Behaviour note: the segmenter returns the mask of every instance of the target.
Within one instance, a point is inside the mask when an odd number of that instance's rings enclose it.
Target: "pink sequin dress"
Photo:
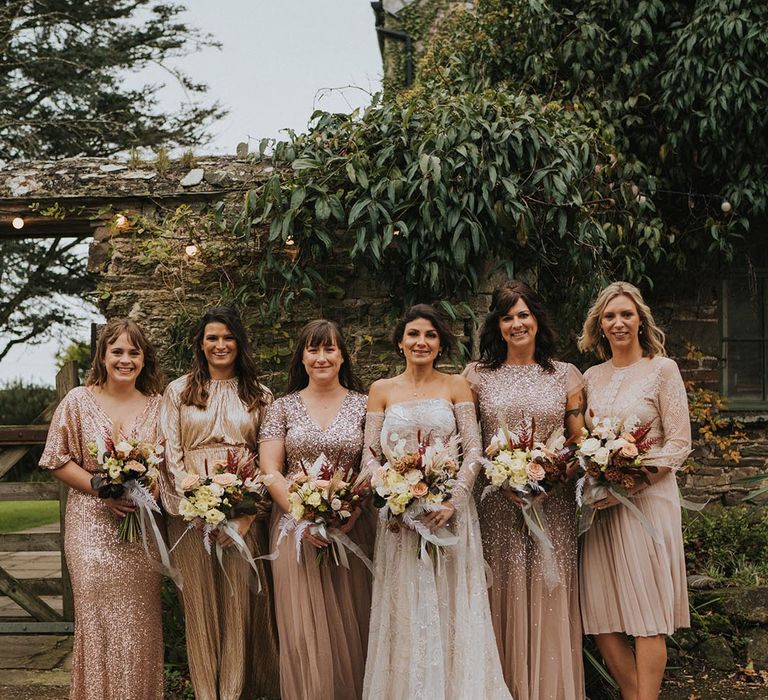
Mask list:
[[[582,654],[582,635],[578,600],[576,505],[573,486],[562,486],[539,504],[549,529],[559,582],[552,590],[545,581],[540,545],[528,533],[519,508],[497,491],[480,500],[479,495],[488,483],[481,473],[475,491],[485,557],[493,573],[493,582],[489,591],[492,620],[507,684],[516,700],[579,700],[585,697]],[[523,420],[535,419],[537,440],[545,442],[553,432],[563,427],[567,397],[583,388],[583,377],[573,365],[555,361],[555,371],[549,374],[539,364],[523,365],[503,364],[495,370],[483,370],[474,362],[463,371],[478,398],[484,448],[488,445],[503,421],[513,431]]]
[[[294,537],[290,535],[280,543],[278,558],[273,563],[275,601],[280,647],[280,687],[282,700],[355,700],[361,697],[371,603],[371,574],[360,559],[349,553],[349,570],[330,561],[317,564],[317,548],[305,542],[302,546],[301,558],[297,561]],[[333,463],[358,467],[362,451],[366,396],[350,391],[346,395],[336,416],[325,430],[316,425],[308,413],[299,392],[276,400],[268,409],[259,437],[259,441],[283,440],[286,453],[286,475],[288,479],[313,463],[322,452]],[[347,535],[370,558],[372,554],[375,524],[372,511],[366,510]],[[280,512],[273,516],[271,541],[273,552],[277,547]]]
[[[637,417],[641,423],[652,422],[649,437],[658,441],[648,454],[647,463],[670,468],[662,479],[633,496],[632,501],[661,536],[663,543],[656,543],[629,509],[620,504],[598,512],[594,522],[583,538],[581,557],[581,603],[584,631],[588,634],[623,632],[635,636],[671,635],[677,628],[690,626],[679,494],[674,471],[683,464],[691,448],[691,433],[686,391],[678,368],[673,360],[659,356],[652,359],[644,358],[629,366],[617,368],[609,361],[591,368],[585,373],[589,410],[586,422],[591,423],[590,411],[601,417]]]
[[[141,542],[129,543],[121,542],[118,537],[119,520],[99,498],[70,488],[66,506],[64,546],[74,597],[75,629],[70,696],[71,700],[141,700],[160,699],[163,695],[163,648],[160,591],[161,576],[152,567]],[[86,444],[99,435],[106,439],[112,435],[112,423],[87,387],[78,387],[68,393],[58,407],[51,422],[46,446],[40,461],[40,467],[55,470],[72,461],[89,471],[97,471],[97,462],[87,451]],[[159,441],[158,428],[159,397],[149,397],[145,409],[132,425],[123,430],[123,436],[154,444]]]

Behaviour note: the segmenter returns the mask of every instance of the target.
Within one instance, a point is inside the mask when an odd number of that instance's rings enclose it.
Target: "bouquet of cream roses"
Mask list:
[[[290,479],[288,496],[290,511],[282,518],[280,528],[281,538],[291,532],[295,535],[297,561],[300,557],[302,537],[306,530],[330,541],[329,549],[336,563],[349,567],[345,550],[348,549],[359,557],[371,568],[370,559],[343,533],[337,529],[348,521],[360,506],[366,494],[366,486],[358,480],[352,482],[351,477],[352,471],[331,463],[322,452],[310,467],[302,466],[302,472]],[[318,562],[323,559],[325,551],[318,551]]]
[[[163,446],[121,438],[119,428],[115,427],[112,437],[105,440],[101,435],[86,444],[86,448],[90,455],[96,458],[100,469],[91,477],[91,485],[101,499],[114,498],[125,498],[133,503],[139,510],[128,513],[121,521],[118,530],[119,540],[126,542],[135,542],[142,531],[139,515],[145,509],[159,514],[160,510],[151,492],[156,486],[159,476],[158,466],[162,460]]]
[[[529,498],[549,491],[557,484],[567,480],[569,464],[573,461],[574,448],[565,438],[561,431],[552,435],[547,444],[535,440],[535,419],[529,422],[522,421],[520,430],[515,434],[502,424],[485,451],[489,459],[485,464],[484,472],[490,484],[483,490],[481,498],[494,491],[504,488],[511,488],[523,498]]]
[[[592,506],[610,494],[633,514],[655,542],[662,543],[661,535],[629,497],[634,489],[643,483],[650,484],[648,473],[656,473],[658,468],[643,461],[652,446],[659,441],[654,438],[648,438],[652,422],[641,424],[636,415],[625,418],[613,416],[598,417],[591,410],[592,431],[583,430],[583,435],[577,446],[576,455],[584,472],[577,485],[576,495],[579,506],[586,506],[581,512],[579,534],[585,532],[593,523],[596,511]]]
[[[180,472],[176,474],[177,489],[182,497],[179,506],[179,512],[183,519],[193,525],[198,524],[211,533],[216,528],[226,529],[228,521],[243,515],[257,515],[260,503],[267,497],[264,477],[256,472],[255,457],[244,450],[238,451],[229,449],[226,459],[217,461],[209,468],[206,463],[206,470],[210,472],[205,476]]]
[[[435,552],[439,554],[439,546],[456,544],[456,538],[448,533],[441,535],[431,532],[417,519],[423,514],[440,509],[450,499],[458,471],[458,465],[454,456],[458,453],[458,436],[454,435],[446,445],[440,438],[432,439],[429,434],[424,440],[417,434],[418,448],[410,452],[405,450],[406,441],[396,433],[390,433],[387,438],[388,444],[384,450],[389,459],[385,464],[374,468],[371,479],[371,486],[374,491],[374,505],[382,510],[389,521],[388,528],[396,532],[402,524],[416,531],[420,536],[420,550],[422,555]]]

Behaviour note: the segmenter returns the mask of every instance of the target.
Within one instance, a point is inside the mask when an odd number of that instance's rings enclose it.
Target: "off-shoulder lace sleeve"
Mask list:
[[[380,412],[367,412],[365,418],[364,437],[363,454],[362,452],[360,471],[362,478],[370,478],[371,471],[376,467],[381,465],[382,461],[381,435],[384,419],[384,413]]]
[[[644,463],[655,466],[668,467],[674,470],[681,468],[691,450],[691,428],[686,389],[676,363],[671,360],[665,360],[661,370],[657,396],[658,410],[663,432],[663,441],[660,447],[651,450]]]
[[[67,394],[58,406],[52,418],[47,437],[45,448],[38,465],[43,469],[52,470],[59,469],[69,462],[72,461],[82,466],[83,457],[82,432],[78,402],[78,393],[86,390],[78,387]]]
[[[287,416],[285,408],[285,401],[278,399],[269,405],[266,410],[263,421],[260,427],[258,440],[261,442],[272,440],[284,440],[287,433]]]
[[[462,402],[454,405],[454,413],[462,447],[462,462],[452,494],[452,502],[457,511],[463,510],[471,496],[473,485],[482,464],[482,441],[475,411],[475,405],[471,402]]]
[[[585,378],[579,370],[572,364],[567,364],[566,381],[566,392],[567,396],[570,396],[585,389],[586,383]]]
[[[180,389],[176,383],[172,383],[166,389],[160,405],[160,431],[165,442],[165,461],[160,470],[161,476],[159,481],[161,502],[168,513],[175,516],[179,515],[180,498],[176,490],[174,471],[179,470],[184,471],[184,455],[181,437],[180,420]]]

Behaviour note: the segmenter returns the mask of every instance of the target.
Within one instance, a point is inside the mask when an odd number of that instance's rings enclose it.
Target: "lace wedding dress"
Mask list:
[[[444,399],[422,399],[391,405],[385,413],[368,413],[364,454],[369,456],[368,468],[377,459],[384,461],[391,446],[404,439],[406,451],[414,451],[427,435],[447,442],[457,431],[461,439],[463,461],[452,497],[456,512],[448,527],[458,539],[456,545],[446,546],[438,566],[430,557],[420,557],[419,534],[402,526],[396,533],[387,528],[384,512],[380,512],[374,559],[374,581],[368,652],[363,695],[365,700],[466,700],[474,697],[489,700],[512,700],[504,680],[490,617],[484,561],[476,510],[471,494],[473,483],[480,466],[481,442],[472,402],[453,405]]]

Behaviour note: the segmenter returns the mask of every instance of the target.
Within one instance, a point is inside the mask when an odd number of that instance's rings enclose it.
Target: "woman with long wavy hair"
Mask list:
[[[118,537],[118,522],[136,507],[126,498],[100,498],[90,479],[100,466],[86,445],[101,438],[105,442],[114,437],[159,445],[158,414],[164,379],[153,348],[141,328],[129,319],[113,319],[101,330],[86,386],[72,389],[60,403],[52,419],[40,465],[69,486],[65,518],[65,551],[73,588],[75,629],[70,697],[74,700],[121,700],[125,698],[159,699],[163,698],[163,648],[160,591],[161,580],[141,542],[124,542]]]
[[[278,695],[277,666],[277,644],[270,585],[265,566],[258,562],[262,590],[258,593],[249,564],[231,548],[232,540],[224,533],[215,534],[219,544],[226,549],[221,563],[206,549],[203,532],[189,529],[179,515],[179,500],[173,475],[178,472],[205,475],[214,464],[232,454],[242,461],[256,458],[258,430],[272,394],[259,382],[246,331],[238,312],[233,307],[213,307],[199,321],[192,340],[193,362],[190,372],[168,385],[161,407],[161,427],[166,440],[166,462],[161,483],[162,500],[169,515],[168,529],[177,565],[183,577],[183,597],[189,666],[196,697],[200,700],[225,700]],[[254,557],[265,554],[269,548],[266,522],[244,514],[233,521]]]
[[[328,552],[329,539],[305,529],[300,546],[291,535],[281,541],[281,515],[289,511],[288,484],[324,454],[328,464],[347,471],[351,482],[358,472],[362,454],[366,399],[354,374],[351,359],[338,325],[322,318],[306,324],[299,334],[290,364],[287,392],[270,406],[260,431],[261,473],[272,477],[269,489],[277,506],[272,520],[272,548],[280,553],[273,566],[280,651],[280,683],[282,700],[317,698],[328,700],[356,700],[361,697],[366,655],[371,596],[371,575],[363,561],[352,551],[344,551],[347,561],[335,562]],[[369,559],[372,554],[375,525],[369,505],[358,508],[338,530]]]
[[[577,700],[585,697],[577,577],[576,510],[573,485],[562,484],[533,506],[548,531],[549,540],[533,537],[524,521],[523,501],[511,492],[496,491],[477,501],[485,557],[493,573],[493,582],[489,591],[492,619],[508,687],[516,700]],[[499,285],[493,292],[490,308],[481,329],[479,361],[468,366],[464,373],[472,386],[479,411],[484,447],[488,446],[502,424],[512,432],[535,423],[535,440],[546,443],[550,437],[563,431],[572,436],[583,428],[583,379],[575,366],[554,360],[555,334],[540,296],[525,283],[512,280]],[[483,475],[478,480],[478,494],[488,482]]]
[[[691,449],[691,432],[686,391],[677,364],[666,356],[663,334],[637,287],[625,282],[615,282],[602,289],[588,313],[579,342],[580,350],[594,352],[603,362],[585,371],[588,406],[587,423],[590,428],[593,416],[637,421],[651,427],[646,439],[654,444],[643,458],[647,481],[628,490],[635,512],[610,494],[592,504],[597,516],[584,535],[580,562],[581,604],[584,632],[593,636],[625,699],[654,700],[659,694],[666,665],[666,637],[678,628],[690,626],[679,494],[674,471],[682,466]],[[626,635],[634,636],[633,646]]]

